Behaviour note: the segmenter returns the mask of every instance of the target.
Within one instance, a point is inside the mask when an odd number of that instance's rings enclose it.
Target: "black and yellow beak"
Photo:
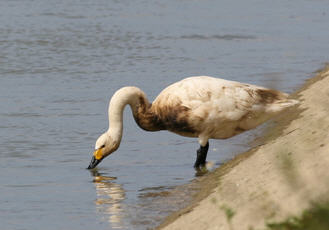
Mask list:
[[[94,168],[103,160],[102,149],[99,149],[95,151],[90,163],[87,169],[92,169]]]
[[[89,165],[87,169],[94,169],[102,160],[103,159],[98,160],[94,157],[96,156],[93,156]]]

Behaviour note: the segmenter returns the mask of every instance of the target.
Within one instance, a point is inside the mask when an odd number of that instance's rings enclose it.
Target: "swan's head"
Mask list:
[[[117,150],[119,146],[119,142],[113,140],[113,138],[108,134],[110,133],[103,133],[97,140],[95,146],[95,150],[93,154],[92,160],[91,160],[90,164],[87,169],[92,169],[96,167],[104,158],[108,156],[116,150]]]

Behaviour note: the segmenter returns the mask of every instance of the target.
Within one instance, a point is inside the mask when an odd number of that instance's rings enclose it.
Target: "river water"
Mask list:
[[[152,1],[148,0],[127,1],[107,0],[0,0],[0,194],[0,221],[2,230],[43,229],[145,229],[155,227],[162,218],[189,198],[189,191],[167,196],[176,186],[188,183],[195,177],[193,166],[198,145],[196,140],[182,137],[166,132],[148,133],[139,129],[132,119],[130,109],[126,109],[124,116],[124,135],[120,149],[101,163],[96,171],[87,171],[95,141],[99,135],[107,129],[107,106],[111,95],[122,86],[135,85],[144,90],[151,100],[166,86],[182,78],[194,75],[208,75],[261,85],[291,92],[299,86],[329,59],[329,2],[319,0],[280,0],[276,1],[242,0],[233,1],[183,0]],[[208,160],[217,166],[247,148],[256,132],[250,132],[229,140],[211,141]]]

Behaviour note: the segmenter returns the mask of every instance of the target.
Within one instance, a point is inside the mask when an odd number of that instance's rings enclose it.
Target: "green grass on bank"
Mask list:
[[[329,230],[329,202],[324,202],[326,203],[319,204],[319,203],[315,204],[309,209],[305,211],[304,212],[300,217],[291,217],[282,222],[276,223],[268,223],[267,225],[267,229],[270,230]]]

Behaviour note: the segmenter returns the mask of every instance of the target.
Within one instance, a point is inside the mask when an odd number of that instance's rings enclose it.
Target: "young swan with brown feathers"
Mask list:
[[[118,149],[122,138],[123,122],[123,111],[126,105],[130,105],[135,120],[139,127],[147,131],[152,131],[167,130],[186,137],[197,137],[199,141],[200,147],[197,151],[197,157],[194,166],[197,169],[205,166],[209,144],[208,139],[226,139],[258,126],[286,108],[298,104],[297,100],[288,99],[288,95],[279,91],[253,85],[204,76],[187,78],[173,84],[164,89],[156,98],[151,105],[144,92],[136,87],[124,87],[118,90],[113,96],[110,101],[108,113],[109,117],[109,127],[108,131],[101,135],[96,142],[94,153],[88,169],[93,169],[106,157]]]

